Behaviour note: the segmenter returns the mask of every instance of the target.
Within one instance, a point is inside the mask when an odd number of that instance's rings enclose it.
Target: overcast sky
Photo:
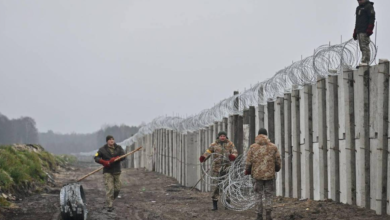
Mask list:
[[[30,116],[34,118],[40,131],[51,130],[64,133],[75,132],[85,133],[96,131],[104,124],[119,124],[138,125],[142,122],[149,122],[156,116],[178,114],[182,116],[194,114],[211,107],[219,101],[233,94],[234,90],[243,90],[253,84],[271,77],[275,72],[301,58],[311,55],[314,49],[330,42],[339,43],[342,34],[344,40],[350,39],[354,28],[356,0],[286,0],[270,1],[248,0],[71,0],[64,1],[44,0],[0,0],[0,112],[11,118]],[[390,21],[390,0],[380,0],[375,2],[378,24],[378,33],[379,58],[390,58]]]

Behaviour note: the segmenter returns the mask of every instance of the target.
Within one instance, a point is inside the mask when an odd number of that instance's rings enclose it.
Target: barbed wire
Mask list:
[[[284,97],[284,94],[289,93],[306,85],[315,84],[318,80],[342,73],[344,68],[353,69],[357,66],[361,57],[358,42],[351,39],[350,41],[335,45],[323,45],[314,50],[313,55],[293,63],[289,66],[280,70],[271,78],[256,84],[249,89],[240,94],[235,95],[221,101],[211,108],[202,111],[196,115],[184,118],[178,117],[158,117],[148,124],[142,127],[137,134],[119,144],[129,146],[144,136],[152,133],[158,129],[164,129],[173,130],[184,134],[202,129],[233,114],[242,114],[244,109],[246,109],[250,106],[265,105],[267,102],[274,101],[279,97]],[[205,186],[219,186],[221,197],[220,199],[224,206],[231,210],[240,211],[251,209],[256,203],[256,199],[253,187],[253,180],[250,175],[245,176],[244,174],[246,155],[240,155],[233,163],[224,155],[219,155],[220,157],[201,166],[202,171],[205,175]],[[222,167],[227,169],[220,175],[215,175],[214,169],[209,169],[211,163],[215,162],[219,159]],[[371,54],[370,65],[375,61],[377,53],[377,48],[372,41],[370,44]]]
[[[209,185],[213,187],[219,186],[220,194],[220,200],[224,207],[226,207],[231,210],[238,211],[244,211],[252,208],[256,203],[256,199],[255,194],[253,188],[253,180],[250,175],[244,175],[245,167],[246,155],[239,155],[234,162],[230,162],[228,157],[225,155],[213,153],[211,157],[211,164],[216,162],[221,164],[221,169],[219,173],[221,175],[217,175],[213,169],[206,169],[206,167],[202,166],[202,170],[205,175],[204,182],[206,186]]]
[[[221,101],[211,108],[202,111],[196,115],[184,118],[180,117],[158,117],[148,124],[144,126],[133,136],[118,144],[128,146],[144,136],[158,129],[168,129],[183,133],[196,131],[211,125],[216,121],[220,121],[225,117],[235,114],[242,114],[243,110],[249,108],[249,106],[265,105],[268,101],[274,101],[279,97],[283,97],[285,93],[291,93],[292,90],[299,89],[306,85],[315,84],[317,80],[342,73],[344,68],[353,69],[357,66],[361,57],[358,41],[351,40],[335,45],[323,45],[314,50],[313,55],[293,63],[289,66],[280,70],[271,78],[256,84],[249,89],[240,94],[235,95]],[[377,48],[373,42],[370,43],[371,55],[370,65],[375,61],[377,53]]]

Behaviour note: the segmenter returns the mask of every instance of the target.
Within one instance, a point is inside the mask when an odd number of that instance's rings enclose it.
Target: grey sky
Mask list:
[[[350,39],[353,31],[357,0],[294,0],[263,1],[247,0],[100,0],[69,1],[37,0],[0,0],[0,112],[11,118],[30,116],[34,118],[40,131],[51,129],[58,132],[93,132],[105,124],[120,124],[139,125],[142,121],[148,122],[157,116],[176,113],[183,116],[197,113],[232,94],[234,90],[242,90],[259,81],[263,81],[293,61],[311,55],[314,49],[323,44],[340,42],[340,35],[345,40]],[[390,58],[390,44],[389,15],[390,0],[379,0],[374,3],[377,10],[379,58]]]

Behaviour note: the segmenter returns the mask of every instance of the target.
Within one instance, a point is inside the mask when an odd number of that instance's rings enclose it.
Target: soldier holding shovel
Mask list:
[[[121,185],[120,178],[121,170],[121,166],[120,161],[126,160],[125,158],[115,161],[116,159],[125,154],[123,148],[115,143],[114,137],[110,135],[106,137],[106,142],[107,144],[100,148],[96,154],[94,158],[96,162],[102,164],[104,167],[103,171],[105,187],[106,191],[106,202],[107,208],[106,206],[108,212],[112,212],[114,210],[113,206],[113,202],[118,196],[120,191]]]

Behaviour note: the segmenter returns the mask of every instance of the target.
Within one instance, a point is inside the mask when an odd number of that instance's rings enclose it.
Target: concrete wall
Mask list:
[[[142,145],[145,149],[126,160],[126,167],[143,167],[176,178],[180,184],[190,187],[194,186],[201,178],[204,170],[210,169],[211,165],[209,161],[201,165],[198,159],[215,139],[219,131],[226,130],[229,138],[234,142],[240,154],[245,153],[253,142],[259,128],[263,127],[269,130],[269,138],[277,145],[282,157],[282,170],[278,173],[276,183],[276,194],[280,196],[321,200],[328,198],[342,203],[356,205],[374,210],[379,214],[390,214],[390,206],[387,202],[390,198],[390,159],[388,138],[390,133],[389,118],[390,111],[389,78],[389,62],[382,62],[375,66],[360,69],[355,71],[345,68],[342,74],[324,79],[318,79],[316,84],[303,86],[285,94],[274,102],[269,102],[265,105],[251,106],[243,111],[243,115],[232,115],[200,130],[184,134],[164,129],[159,129],[139,140],[131,146],[127,147],[128,152]],[[196,188],[202,191],[210,191],[209,180],[205,179],[199,182]]]

